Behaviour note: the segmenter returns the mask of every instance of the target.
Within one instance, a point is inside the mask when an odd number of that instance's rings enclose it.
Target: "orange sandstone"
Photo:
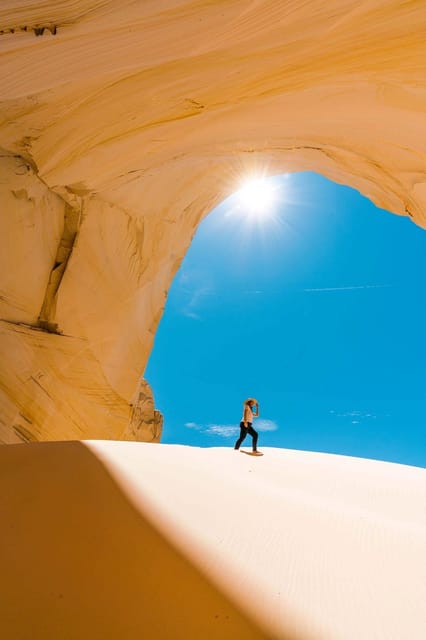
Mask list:
[[[85,437],[120,438],[159,441],[162,418],[155,412],[150,388],[140,380],[146,365],[169,287],[201,219],[251,171],[273,173],[312,170],[357,189],[380,206],[426,227],[426,74],[426,4],[418,0],[312,0],[308,3],[278,0],[230,0],[213,2],[178,0],[146,1],[89,0],[38,3],[27,0],[6,0],[0,8],[0,72],[2,80],[0,107],[1,220],[0,341],[0,438],[2,442]]]

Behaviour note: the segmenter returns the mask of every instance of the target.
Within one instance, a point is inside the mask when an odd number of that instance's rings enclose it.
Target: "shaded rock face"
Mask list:
[[[82,0],[78,2],[42,3],[17,0],[0,8],[0,73],[3,81],[0,105],[1,272],[0,281],[0,441],[7,442],[38,439],[99,438],[159,439],[162,426],[147,383],[141,381],[170,285],[201,219],[249,174],[312,170],[359,190],[378,205],[426,227],[426,74],[425,3],[394,0],[313,0],[307,4],[272,0],[215,2]]]
[[[114,216],[108,205],[100,204],[98,212],[86,211],[84,198],[75,197],[67,201],[50,190],[23,158],[3,152],[0,162],[1,172],[0,194],[3,205],[1,220],[2,251],[0,255],[1,273],[0,308],[0,339],[2,359],[0,370],[0,441],[7,443],[32,440],[98,437],[158,441],[161,434],[161,418],[155,410],[149,385],[144,381],[135,395],[135,388],[141,373],[140,351],[130,354],[131,346],[126,346],[126,322],[136,324],[143,311],[143,292],[137,290],[137,281],[145,267],[141,262],[142,236],[137,225],[123,212]],[[74,289],[75,309],[71,297],[63,307],[61,293],[72,268],[70,262],[78,253],[84,269],[77,275],[77,289],[83,284],[84,305],[79,305],[80,292]],[[127,255],[122,270],[112,264],[104,270],[102,245],[106,242],[118,257],[121,250]],[[121,348],[127,352],[125,366],[118,363]],[[148,326],[147,348],[152,344],[152,334]],[[80,231],[84,226],[89,230],[84,234]]]

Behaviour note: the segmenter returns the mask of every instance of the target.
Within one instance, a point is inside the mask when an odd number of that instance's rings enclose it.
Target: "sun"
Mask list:
[[[239,207],[240,212],[259,221],[263,220],[269,217],[273,214],[274,208],[277,202],[277,190],[272,181],[265,178],[253,178],[245,181],[237,192],[234,194]]]

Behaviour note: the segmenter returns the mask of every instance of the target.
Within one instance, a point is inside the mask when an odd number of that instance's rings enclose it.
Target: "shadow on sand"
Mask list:
[[[0,446],[0,510],[1,528],[0,555],[1,569],[0,592],[0,629],[2,637],[16,640],[85,639],[93,640],[147,638],[151,640],[180,639],[264,639],[273,637],[241,610],[164,537],[141,511],[136,510],[96,456],[81,442],[66,442]]]

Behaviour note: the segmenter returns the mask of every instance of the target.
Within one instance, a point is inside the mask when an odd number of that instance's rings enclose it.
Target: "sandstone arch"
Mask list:
[[[426,8],[422,0],[315,0],[305,3],[288,0],[149,1],[83,0],[79,2],[45,3],[17,0],[0,9],[0,63],[2,82],[0,138],[2,207],[0,321],[2,362],[0,369],[0,441],[93,437],[158,440],[162,426],[147,383],[138,383],[148,358],[169,287],[201,218],[234,189],[236,177],[257,167],[270,173],[311,169],[358,189],[379,205],[426,227],[426,74]]]

